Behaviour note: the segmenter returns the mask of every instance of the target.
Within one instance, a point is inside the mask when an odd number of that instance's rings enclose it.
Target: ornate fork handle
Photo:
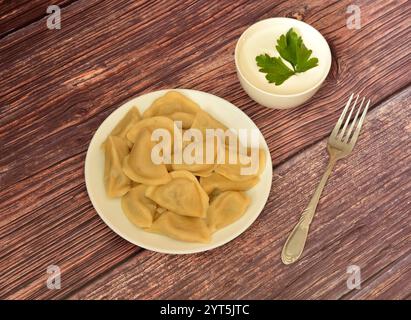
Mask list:
[[[309,228],[314,216],[316,209],[318,203],[322,192],[325,186],[335,164],[337,160],[337,158],[333,152],[330,150],[330,159],[327,167],[307,207],[303,212],[300,219],[290,234],[283,248],[281,256],[284,264],[290,264],[296,261],[300,257],[302,253],[307,239]]]

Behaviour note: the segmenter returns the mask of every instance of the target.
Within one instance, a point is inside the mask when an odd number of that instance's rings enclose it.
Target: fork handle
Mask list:
[[[284,264],[290,264],[296,261],[300,257],[302,253],[307,239],[309,228],[315,213],[317,205],[319,201],[322,192],[325,186],[335,164],[337,160],[336,157],[330,157],[330,159],[327,168],[322,177],[307,207],[303,212],[300,219],[288,237],[286,242],[282,250],[281,258]]]

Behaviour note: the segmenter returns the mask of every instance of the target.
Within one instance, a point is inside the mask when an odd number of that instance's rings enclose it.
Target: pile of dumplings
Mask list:
[[[259,175],[265,165],[265,152],[259,149],[259,171],[254,175],[240,175],[242,165],[225,163],[221,164],[154,164],[151,159],[151,153],[154,143],[151,139],[152,131],[159,128],[168,130],[173,137],[174,121],[182,121],[182,131],[195,127],[203,132],[208,128],[227,130],[227,127],[202,110],[196,103],[179,92],[170,91],[154,101],[150,107],[141,115],[136,107],[131,108],[125,116],[115,127],[103,144],[105,155],[104,182],[107,195],[111,197],[121,197],[121,206],[124,213],[133,224],[147,231],[161,234],[181,241],[207,243],[211,241],[211,237],[214,232],[234,222],[243,215],[250,203],[250,197],[244,192],[259,183]]]

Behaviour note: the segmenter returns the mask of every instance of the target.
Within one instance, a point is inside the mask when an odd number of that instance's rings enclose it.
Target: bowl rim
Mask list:
[[[297,97],[302,96],[315,90],[322,84],[328,75],[331,68],[332,61],[332,57],[331,50],[327,41],[323,35],[315,28],[309,24],[303,21],[295,19],[284,17],[272,17],[274,18],[269,18],[258,21],[247,27],[243,32],[240,37],[237,41],[235,48],[234,56],[235,64],[237,72],[244,81],[255,90],[261,93],[274,97],[286,97],[284,98],[293,97]],[[247,33],[253,27],[261,23],[274,20],[279,21],[283,20],[291,21],[291,19],[294,23],[301,24],[317,33],[324,41],[328,50],[327,51],[330,57],[329,63],[326,67],[326,71],[320,80],[312,87],[303,91],[298,93],[288,94],[280,94],[268,92],[259,88],[250,82],[244,75],[239,67],[238,58],[239,47],[240,43],[244,38]]]

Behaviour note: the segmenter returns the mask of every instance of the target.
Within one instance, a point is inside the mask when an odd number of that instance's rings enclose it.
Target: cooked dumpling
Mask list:
[[[126,194],[122,197],[121,201],[121,205],[124,212],[128,219],[134,224],[139,227],[144,228],[149,228],[152,224],[153,220],[157,207],[156,203],[150,199],[145,196],[147,186],[143,185],[138,186],[133,188]]]
[[[161,215],[162,214],[168,210],[166,209],[161,207],[156,204],[157,207],[155,212],[154,213],[153,217],[153,221],[157,220]]]
[[[223,164],[218,164],[215,170],[218,174],[222,175],[228,179],[234,181],[242,181],[249,180],[253,178],[257,177],[261,174],[264,169],[265,165],[265,152],[263,149],[259,149],[258,154],[258,163],[256,163],[257,169],[255,173],[251,174],[245,174],[242,169],[250,168],[250,163],[244,164],[241,163],[237,152],[237,161],[232,164],[229,163],[229,159],[230,153],[234,152],[226,148],[225,161]]]
[[[154,101],[141,117],[137,108],[132,107],[116,126],[103,144],[106,158],[104,176],[105,189],[110,197],[122,197],[121,202],[122,210],[131,222],[147,231],[162,234],[181,241],[208,243],[212,233],[232,223],[243,215],[249,206],[250,198],[243,192],[256,185],[265,166],[265,151],[258,149],[246,149],[249,156],[253,150],[258,150],[259,160],[256,165],[252,163],[243,164],[237,159],[235,164],[229,164],[231,151],[228,145],[238,139],[233,130],[230,135],[226,126],[201,109],[197,104],[179,92],[171,91]],[[213,162],[207,152],[207,129],[222,129],[225,138],[219,140],[214,134],[214,147]],[[158,164],[152,156],[161,156],[166,162]],[[200,156],[200,150],[196,146],[202,148],[203,162],[196,161],[195,156]],[[171,136],[163,136],[164,132],[155,132],[156,129],[166,129]],[[180,130],[185,133],[183,141],[173,140],[180,136]],[[220,149],[225,157],[224,163],[219,163]],[[190,133],[190,129],[198,129],[203,136],[197,136],[196,131]],[[181,121],[181,128],[174,122]],[[251,167],[258,170],[250,172]],[[221,137],[221,130],[216,136]],[[180,158],[184,163],[179,163]]]
[[[183,170],[191,172],[193,175],[201,177],[207,177],[211,175],[214,170],[216,166],[215,164],[172,164],[172,169],[177,171],[178,170]]]
[[[195,242],[206,243],[210,242],[211,234],[209,229],[205,220],[200,218],[183,216],[177,214],[169,211],[166,211],[159,216],[157,220],[155,220],[151,227],[146,230],[153,232],[165,235],[178,240],[190,242]]]
[[[142,184],[140,183],[136,182],[132,180],[131,181],[131,188],[137,187],[138,186]]]
[[[110,134],[112,136],[117,136],[125,139],[127,133],[141,118],[140,114],[137,108],[136,107],[132,107],[122,119],[115,127]]]
[[[192,172],[195,176],[200,177],[206,177],[210,176],[213,172],[216,166],[214,163],[213,165],[209,165],[201,170]],[[205,164],[204,166],[206,166]]]
[[[131,180],[126,176],[122,170],[122,163],[125,158],[129,152],[129,148],[125,139],[115,136],[109,136],[106,141],[104,145],[105,153],[105,159],[104,180],[106,192],[109,197],[119,197],[127,193],[131,186]]]
[[[163,96],[155,100],[152,104],[143,114],[143,118],[149,118],[155,116],[169,116],[175,113],[180,112],[191,114],[196,114],[201,108],[195,102],[188,98],[184,95],[178,92],[174,91],[169,91]]]
[[[127,133],[127,139],[133,143],[134,143],[141,131],[141,130],[146,129],[152,132],[156,129],[165,129],[169,131],[171,135],[171,138],[173,138],[174,130],[174,123],[171,119],[161,116],[151,118],[147,119],[144,119],[135,124]]]
[[[196,175],[195,172],[199,172],[204,171],[213,170],[215,165],[213,164],[195,164],[197,163],[189,164],[182,163],[180,164],[172,163],[171,168],[172,166],[172,170],[178,171],[179,170],[184,170],[192,172],[195,176]]]
[[[154,216],[154,220],[155,220],[162,214],[167,211],[167,209],[162,207],[157,206],[156,212]]]
[[[205,111],[202,110],[197,113],[195,117],[191,128],[199,129],[202,133],[205,140],[206,136],[206,129],[221,129],[226,132],[227,128],[224,124],[223,124],[215,119]]]
[[[167,209],[159,206],[158,205],[156,211],[159,215],[165,212],[166,210],[167,212]]]
[[[226,191],[218,195],[211,201],[210,206],[207,213],[207,222],[211,232],[213,232],[226,226],[232,223],[242,216],[245,212],[250,203],[250,199],[245,193],[236,191]]]
[[[172,120],[175,121],[181,121],[182,123],[182,129],[188,129],[192,126],[195,116],[195,114],[193,114],[185,112],[174,112],[174,113],[167,115],[166,116]]]
[[[219,174],[214,172],[210,176],[206,177],[200,177],[200,184],[207,194],[211,194],[214,190],[222,191],[226,191],[230,190],[237,191],[244,191],[248,190],[254,186],[259,182],[259,177],[255,176],[247,180],[237,181],[233,181]]]
[[[196,176],[201,176],[203,177],[211,175],[214,170],[216,166],[215,160],[216,154],[216,148],[214,148],[214,154],[212,154],[212,159],[213,163],[207,163],[206,144],[204,141],[203,145],[202,156],[202,163],[196,163],[195,158],[195,148],[191,149],[191,156],[195,162],[191,164],[184,163],[184,157],[182,156],[183,163],[175,163],[173,162],[171,166],[173,170],[185,170],[191,172]],[[186,151],[189,152],[190,142],[184,141],[183,142],[183,146],[182,155],[184,155]]]
[[[186,216],[198,217],[205,218],[209,204],[209,200],[208,196],[202,188],[194,175],[187,171],[174,171],[170,173],[172,178],[171,181],[165,184],[156,186],[149,187],[146,192],[146,196],[155,201],[158,205],[178,214]]]
[[[134,181],[148,185],[157,185],[166,183],[171,180],[171,177],[167,170],[166,164],[154,164],[151,157],[151,153],[154,143],[151,139],[151,133],[147,128],[143,128],[138,135],[130,153],[123,161],[123,171],[128,177]]]

